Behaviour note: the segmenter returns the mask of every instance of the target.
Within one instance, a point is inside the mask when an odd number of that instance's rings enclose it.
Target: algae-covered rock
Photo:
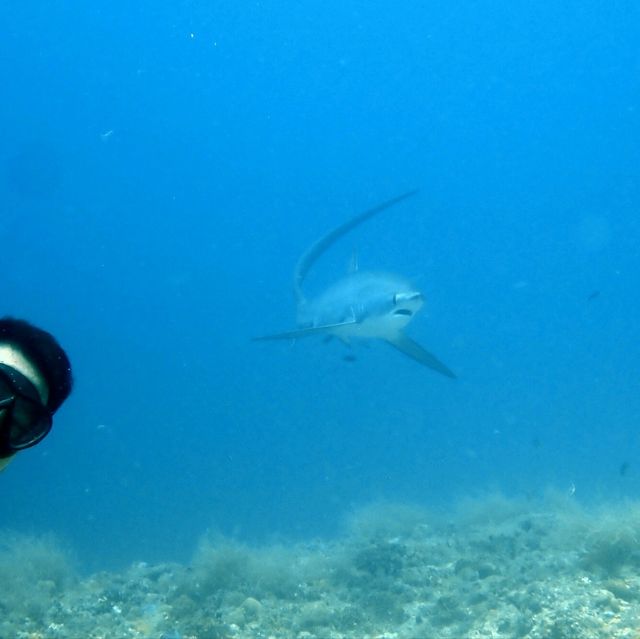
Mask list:
[[[298,613],[294,621],[294,627],[299,630],[314,631],[319,629],[326,628],[332,623],[333,612],[327,603],[320,601],[304,603],[299,609]]]

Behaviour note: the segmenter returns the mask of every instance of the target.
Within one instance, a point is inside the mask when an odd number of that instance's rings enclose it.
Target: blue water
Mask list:
[[[640,75],[640,10],[634,1],[374,3],[352,1],[296,2],[121,1],[82,3],[9,2],[2,5],[0,144],[1,313],[25,317],[55,333],[74,363],[76,387],[44,443],[18,456],[0,478],[0,526],[25,531],[52,531],[67,541],[88,567],[113,567],[137,560],[186,559],[207,527],[250,540],[331,535],[351,508],[382,497],[440,508],[484,489],[537,497],[550,487],[585,501],[637,498],[640,491],[638,328],[640,321]],[[356,213],[416,186],[421,193],[356,230],[322,258],[307,282],[311,293],[342,276],[356,250],[361,268],[386,270],[411,277],[428,301],[408,331],[459,374],[455,382],[428,371],[381,343],[355,349],[356,362],[343,362],[344,346],[313,339],[296,343],[251,343],[250,337],[294,327],[291,273],[297,258],[313,240]]]

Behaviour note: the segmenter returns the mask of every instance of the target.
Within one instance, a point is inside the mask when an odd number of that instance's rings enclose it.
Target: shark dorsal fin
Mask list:
[[[357,273],[359,269],[359,265],[358,254],[355,249],[352,253],[348,266],[348,271],[346,272],[350,275]]]
[[[345,223],[335,228],[315,242],[301,257],[296,265],[294,272],[293,285],[294,295],[298,306],[304,302],[304,296],[302,290],[302,285],[306,276],[313,265],[324,252],[336,241],[361,224],[383,211],[416,194],[418,190],[414,189],[380,204],[361,213]]]

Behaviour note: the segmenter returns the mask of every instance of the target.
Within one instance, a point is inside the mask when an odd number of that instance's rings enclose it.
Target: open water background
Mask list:
[[[638,348],[640,256],[640,10],[635,2],[473,2],[447,3],[141,1],[133,4],[121,1],[84,3],[8,2],[0,6],[1,38],[0,250],[2,313],[27,318],[55,333],[75,364],[76,387],[44,443],[18,456],[0,478],[1,527],[28,532],[52,531],[69,542],[87,567],[114,567],[133,560],[187,559],[208,527],[249,540],[332,535],[352,508],[381,498],[445,509],[461,497],[488,491],[539,497],[549,486],[587,503],[637,498],[640,487]],[[344,347],[311,339],[296,343],[251,343],[249,337],[294,327],[291,273],[298,256],[319,236],[356,213],[415,186],[421,194],[352,233],[322,259],[308,280],[310,294],[343,275],[355,250],[362,268],[392,271],[410,277],[428,300],[408,332],[459,373],[457,382],[441,378],[380,343],[355,349],[356,362],[343,362]]]

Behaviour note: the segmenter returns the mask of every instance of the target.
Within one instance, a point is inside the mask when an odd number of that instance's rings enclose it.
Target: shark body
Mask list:
[[[431,369],[451,378],[457,377],[446,365],[403,332],[424,303],[424,296],[403,278],[392,274],[356,271],[337,281],[314,299],[307,299],[303,293],[302,286],[308,272],[321,255],[341,237],[379,213],[416,194],[415,190],[398,196],[360,214],[329,232],[313,244],[300,258],[294,271],[293,286],[297,309],[297,328],[289,331],[255,338],[261,340],[295,339],[312,335],[335,336],[348,343],[354,338],[377,339],[385,341],[406,355]]]

